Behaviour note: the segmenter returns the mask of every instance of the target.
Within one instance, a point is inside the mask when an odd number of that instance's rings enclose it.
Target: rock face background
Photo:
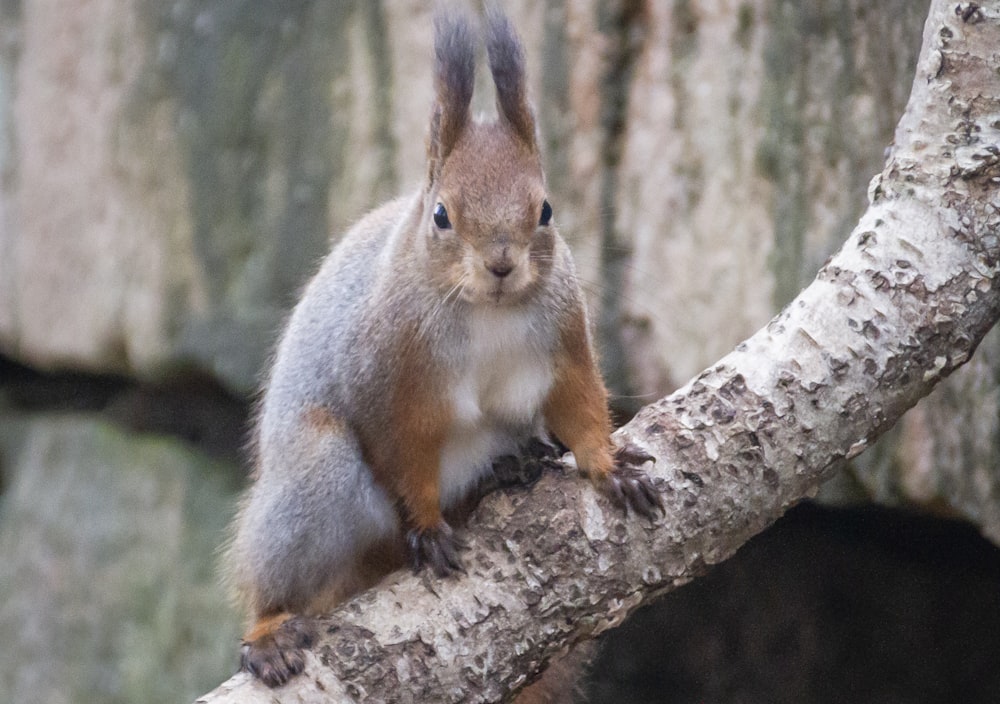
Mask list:
[[[240,454],[249,403],[287,309],[336,234],[375,203],[420,184],[430,99],[431,7],[424,1],[130,0],[0,0],[0,512],[0,689],[17,701],[175,701],[192,698],[221,679],[234,667],[238,625],[214,579],[214,557],[244,474]],[[677,386],[759,327],[799,290],[854,225],[909,91],[927,3],[908,0],[744,0],[546,0],[504,4],[524,36],[556,219],[575,252],[591,301],[607,377],[623,416]],[[994,542],[1000,542],[998,338],[992,334],[972,361],[832,485],[829,497],[906,503],[969,520]],[[492,109],[486,80],[476,108]]]

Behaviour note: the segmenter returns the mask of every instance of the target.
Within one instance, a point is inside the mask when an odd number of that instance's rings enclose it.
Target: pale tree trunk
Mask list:
[[[617,436],[645,446],[657,459],[652,471],[663,491],[667,514],[655,525],[615,512],[570,470],[545,476],[531,491],[509,491],[486,498],[468,527],[467,575],[449,580],[404,574],[346,604],[322,621],[322,636],[305,674],[282,689],[270,690],[239,674],[200,702],[307,701],[503,701],[566,648],[618,624],[639,605],[698,576],[710,565],[725,559],[797,501],[811,495],[847,459],[857,456],[950,372],[967,360],[1000,314],[1000,299],[994,282],[1000,256],[1000,76],[997,71],[1000,42],[1000,0],[976,5],[935,0],[931,6],[911,96],[883,172],[871,182],[869,207],[845,244],[798,297],[763,329],[674,394],[644,408]]]
[[[627,28],[637,37],[618,138],[620,159],[613,167],[614,194],[608,199],[613,237],[604,234],[604,290],[615,288],[604,314],[602,350],[613,390],[636,401],[631,411],[672,391],[753,332],[808,284],[821,264],[837,249],[864,209],[868,180],[883,166],[885,149],[908,99],[928,0],[836,0],[818,3],[793,0],[640,3],[645,9]]]

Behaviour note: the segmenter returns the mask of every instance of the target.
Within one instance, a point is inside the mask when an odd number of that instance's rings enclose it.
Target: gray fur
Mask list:
[[[335,567],[348,565],[358,551],[398,529],[393,503],[375,483],[361,456],[357,440],[352,434],[329,434],[319,439],[303,425],[302,416],[311,408],[326,408],[342,419],[349,417],[355,402],[350,392],[358,356],[352,353],[353,335],[366,313],[365,300],[370,301],[373,262],[378,258],[405,203],[396,200],[359,221],[326,260],[293,313],[279,347],[261,407],[257,430],[257,478],[240,513],[230,556],[237,590],[251,597],[262,612],[274,607],[301,612],[310,598],[322,590]]]

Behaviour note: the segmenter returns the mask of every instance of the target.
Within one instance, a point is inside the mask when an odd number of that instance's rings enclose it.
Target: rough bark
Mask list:
[[[468,532],[467,574],[451,581],[401,573],[322,620],[322,637],[305,675],[273,692],[239,674],[199,702],[258,701],[500,701],[529,680],[558,652],[621,622],[636,606],[699,575],[709,565],[725,559],[794,503],[811,494],[845,460],[857,455],[950,372],[966,361],[1000,314],[1000,299],[995,282],[1000,254],[1000,79],[996,71],[1000,41],[1000,0],[979,4],[933,1],[912,92],[883,172],[871,182],[869,207],[844,245],[803,292],[769,324],[676,393],[643,409],[617,436],[645,446],[659,460],[651,470],[663,491],[667,515],[655,525],[616,513],[570,470],[547,476],[529,492],[511,491],[489,496],[473,517]]]

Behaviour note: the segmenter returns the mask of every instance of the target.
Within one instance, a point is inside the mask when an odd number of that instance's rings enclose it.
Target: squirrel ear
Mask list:
[[[500,116],[533,151],[537,149],[534,114],[528,101],[526,83],[525,59],[523,47],[512,24],[495,3],[489,2],[486,9],[486,40],[489,63],[496,89],[498,111]]]
[[[428,155],[431,179],[435,178],[441,165],[454,147],[470,118],[470,103],[473,91],[475,63],[475,47],[472,30],[468,19],[462,14],[439,12],[435,17],[435,97],[428,143]]]

